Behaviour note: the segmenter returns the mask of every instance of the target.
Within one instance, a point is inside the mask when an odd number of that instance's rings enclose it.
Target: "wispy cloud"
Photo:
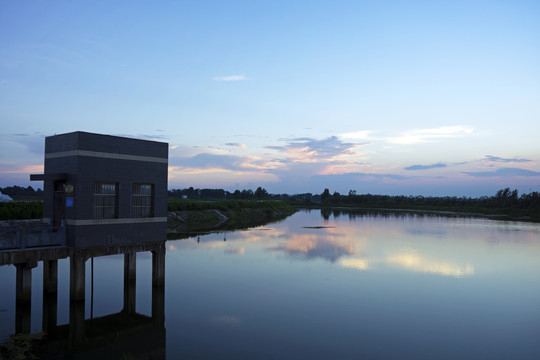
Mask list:
[[[242,143],[227,143],[224,145],[232,147],[246,148],[246,145]]]
[[[438,139],[462,137],[470,134],[473,132],[473,128],[462,126],[448,126],[444,127],[425,129],[417,129],[404,132],[396,136],[386,138],[386,141],[392,143],[410,145],[432,142]]]
[[[280,161],[269,159],[265,159],[254,156],[241,156],[206,153],[201,153],[196,155],[187,157],[179,157],[175,156],[169,158],[169,166],[178,167],[200,171],[201,170],[207,170],[211,169],[216,170],[224,170],[242,172],[254,172],[271,170],[282,165]]]
[[[340,137],[347,139],[368,140],[373,139],[373,131],[366,130],[362,130],[362,131],[349,132],[341,134]]]
[[[166,140],[169,138],[168,137],[164,135],[144,134],[129,134],[117,133],[112,135],[117,136],[131,138],[138,139],[155,140],[159,141],[162,140]]]
[[[42,155],[44,151],[44,140],[43,142],[44,135],[38,132],[33,133],[17,133],[2,135],[0,135],[4,144],[9,142],[25,146],[30,153]]]
[[[297,161],[314,161],[329,160],[342,155],[351,155],[355,153],[353,149],[358,146],[367,144],[365,143],[355,143],[343,142],[336,135],[320,140],[312,138],[298,138],[290,139],[286,145],[282,146],[267,146],[266,148],[280,151],[289,154]]]
[[[221,155],[206,153],[202,153],[189,157],[178,157],[169,159],[169,164],[173,166],[180,166],[190,168],[197,168],[202,169],[215,168],[231,170],[245,170],[243,164],[246,160],[242,157],[231,155]]]
[[[424,170],[436,168],[443,168],[447,166],[447,164],[443,163],[435,163],[437,164],[425,165],[419,165],[421,164],[414,165],[407,167],[403,168],[406,170]]]
[[[213,78],[216,81],[225,82],[238,81],[249,80],[247,79],[249,78],[244,75],[231,75],[227,76],[217,76]]]
[[[39,164],[22,164],[4,163],[0,163],[0,174],[7,174],[9,173],[18,174],[18,173],[26,175],[32,173],[38,173],[43,172],[43,165]]]
[[[466,136],[473,133],[474,129],[466,126],[443,126],[445,127],[422,129],[413,129],[395,133],[370,130],[363,130],[344,133],[339,135],[340,138],[347,139],[378,141],[386,142],[396,144],[412,145],[433,142],[439,139],[448,138],[453,138]]]
[[[495,156],[490,155],[486,155],[485,160],[493,162],[532,162],[532,160],[523,158],[503,158]]]
[[[406,176],[396,174],[386,173],[373,173],[365,172],[367,173],[357,172],[348,172],[350,173],[338,174],[329,174],[315,175],[314,178],[319,177],[329,179],[333,179],[329,181],[334,181],[338,182],[340,178],[341,179],[346,182],[353,183],[360,180],[374,180],[372,179],[385,180],[389,179],[396,180],[405,180],[411,178]]]
[[[519,176],[532,177],[536,176],[540,176],[540,172],[538,172],[526,169],[516,168],[501,168],[494,171],[467,172],[462,172],[465,174],[470,176],[483,178],[490,177],[502,177]]]

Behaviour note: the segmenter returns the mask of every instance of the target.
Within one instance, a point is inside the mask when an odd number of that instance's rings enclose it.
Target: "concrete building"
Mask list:
[[[45,144],[44,174],[31,175],[31,180],[43,180],[44,200],[43,221],[60,228],[64,226],[66,233],[66,245],[73,247],[103,246],[114,243],[142,243],[150,241],[161,241],[166,237],[167,201],[168,143],[83,132],[73,132],[46,137]]]

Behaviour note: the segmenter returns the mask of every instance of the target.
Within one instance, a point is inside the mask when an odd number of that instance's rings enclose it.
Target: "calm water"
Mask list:
[[[320,211],[298,213],[281,222],[245,231],[213,234],[190,239],[167,242],[166,265],[164,342],[166,358],[224,359],[296,359],[300,358],[323,359],[457,359],[539,359],[540,349],[540,225],[535,224],[477,219],[352,213],[348,214],[332,213],[322,216]],[[92,297],[90,261],[86,263],[87,288],[85,306],[85,319],[96,318],[120,312],[123,306],[123,255],[94,258],[94,288]],[[0,342],[15,331],[15,266],[2,266],[0,270]],[[149,316],[152,312],[151,253],[137,253],[136,313]],[[69,324],[69,260],[63,259],[58,264],[59,283],[57,325]],[[33,269],[32,331],[41,332],[42,291],[41,273],[43,265]]]

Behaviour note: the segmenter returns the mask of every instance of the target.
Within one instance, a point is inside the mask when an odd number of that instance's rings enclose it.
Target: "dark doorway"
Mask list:
[[[53,225],[55,228],[59,227],[63,225],[63,221],[65,218],[66,207],[65,204],[65,181],[56,181],[54,185],[54,210]]]

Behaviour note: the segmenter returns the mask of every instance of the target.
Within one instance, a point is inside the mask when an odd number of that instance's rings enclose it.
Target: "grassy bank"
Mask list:
[[[263,225],[267,223],[280,220],[294,213],[296,210],[284,201],[256,201],[238,200],[216,201],[199,201],[191,200],[169,199],[168,204],[169,215],[168,220],[168,238],[172,239],[183,238],[212,231],[241,229],[251,227]]]

